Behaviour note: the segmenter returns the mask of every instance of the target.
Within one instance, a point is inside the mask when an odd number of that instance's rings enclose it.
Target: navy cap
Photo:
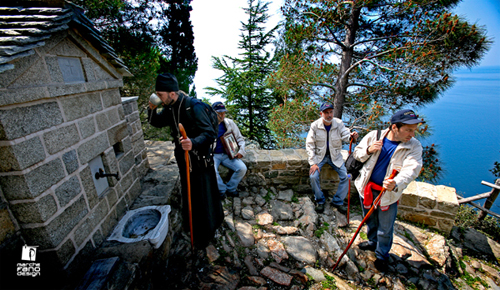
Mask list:
[[[401,110],[395,113],[391,118],[391,124],[399,123],[408,124],[412,124],[425,123],[425,121],[418,119],[418,117],[414,112],[413,110],[407,109],[405,110]]]
[[[326,110],[327,109],[333,109],[333,105],[330,103],[323,103],[320,107],[320,111],[322,112]]]
[[[223,103],[221,102],[215,102],[212,106],[213,109],[218,113],[225,112],[227,111]]]

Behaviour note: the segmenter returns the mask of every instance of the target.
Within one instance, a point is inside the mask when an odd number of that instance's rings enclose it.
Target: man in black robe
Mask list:
[[[158,128],[169,126],[171,131],[171,135],[174,139],[175,147],[174,151],[181,177],[182,195],[182,212],[184,229],[189,231],[189,218],[185,150],[189,152],[190,162],[190,178],[194,244],[198,248],[205,248],[214,236],[216,229],[221,225],[224,215],[218,189],[215,171],[211,154],[211,146],[217,136],[216,132],[203,105],[198,101],[187,96],[180,90],[175,76],[169,73],[158,75],[156,83],[156,93],[162,101],[163,110],[158,113],[155,105],[149,102],[148,118],[151,125]],[[185,129],[188,139],[183,139],[179,131],[179,122]]]

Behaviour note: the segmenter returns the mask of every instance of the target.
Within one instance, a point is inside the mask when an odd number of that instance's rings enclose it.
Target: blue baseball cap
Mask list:
[[[391,118],[391,124],[399,123],[408,124],[412,124],[425,123],[425,121],[418,119],[418,115],[415,114],[413,110],[407,109],[403,110],[401,110],[395,113]]]
[[[225,112],[227,111],[223,103],[221,102],[215,102],[212,106],[213,109],[218,113]]]
[[[333,109],[333,105],[330,103],[323,103],[320,107],[320,111],[322,112],[326,110],[327,109]]]

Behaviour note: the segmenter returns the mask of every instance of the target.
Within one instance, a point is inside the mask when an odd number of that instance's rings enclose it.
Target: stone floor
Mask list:
[[[500,274],[499,270],[500,248],[499,244],[471,229],[461,231],[455,228],[450,237],[446,238],[439,234],[402,221],[396,221],[394,240],[388,272],[380,273],[373,265],[375,258],[374,252],[360,250],[356,245],[366,239],[365,226],[360,233],[334,273],[331,269],[361,222],[359,203],[355,197],[352,202],[349,225],[343,214],[328,206],[322,214],[315,213],[312,195],[298,195],[288,188],[258,187],[249,185],[240,192],[239,198],[228,198],[223,201],[225,221],[207,248],[191,252],[189,233],[180,233],[172,244],[167,267],[153,271],[152,283],[143,289],[344,289],[500,289]],[[174,170],[175,166],[171,143],[147,142],[149,160],[154,173],[159,168]]]

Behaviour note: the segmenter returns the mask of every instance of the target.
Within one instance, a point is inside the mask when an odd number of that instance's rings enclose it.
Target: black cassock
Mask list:
[[[215,131],[203,106],[195,102],[191,102],[191,98],[179,92],[179,98],[173,105],[164,107],[160,113],[148,110],[149,123],[153,126],[159,128],[169,126],[175,145],[175,155],[181,177],[182,195],[182,204],[183,225],[184,229],[189,231],[189,218],[187,184],[185,154],[179,142],[180,133],[177,127],[180,122],[186,130],[187,137],[191,139],[194,148],[189,152],[190,162],[191,197],[193,221],[193,240],[197,248],[204,248],[214,236],[216,229],[221,225],[224,216],[218,188],[213,160],[210,154],[210,148],[217,136]]]

